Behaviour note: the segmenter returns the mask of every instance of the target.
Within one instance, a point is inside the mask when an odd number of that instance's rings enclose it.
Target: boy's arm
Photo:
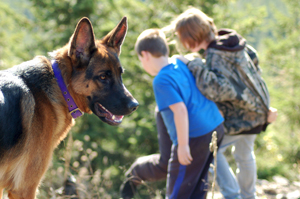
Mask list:
[[[193,74],[194,78],[195,76],[197,86],[203,95],[209,99],[216,102],[227,101],[227,100],[236,99],[237,92],[236,91],[234,87],[224,75],[222,74],[217,70],[212,71],[206,68],[205,64],[201,59],[197,58],[188,63],[187,65],[189,69]],[[223,66],[219,66],[217,67],[221,67]]]
[[[174,118],[176,129],[178,141],[178,157],[179,163],[183,165],[187,165],[191,163],[192,159],[190,152],[189,143],[189,125],[187,108],[183,102],[179,102],[169,106],[169,107],[172,111],[174,115]]]

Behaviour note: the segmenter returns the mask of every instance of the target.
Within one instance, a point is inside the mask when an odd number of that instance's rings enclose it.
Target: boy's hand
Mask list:
[[[170,58],[175,58],[180,60],[185,64],[186,64],[190,61],[182,55],[176,54],[174,55]]]
[[[272,123],[273,122],[277,119],[278,113],[276,108],[270,107],[269,109],[267,121],[268,123]]]
[[[178,145],[178,149],[177,150],[179,163],[183,165],[187,165],[191,164],[191,163],[193,159],[190,153],[190,150],[189,145],[183,145],[185,146]]]
[[[176,54],[171,57],[171,58],[175,58],[180,60],[185,64],[189,63],[188,62],[193,60],[197,58],[201,60],[202,61],[201,57],[199,53],[190,53],[183,56],[183,55]]]

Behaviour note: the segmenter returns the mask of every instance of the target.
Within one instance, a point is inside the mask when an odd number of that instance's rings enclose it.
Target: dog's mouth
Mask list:
[[[109,111],[102,105],[99,103],[95,103],[95,107],[96,115],[105,122],[111,125],[117,125],[121,123],[124,116],[125,115],[114,115]]]

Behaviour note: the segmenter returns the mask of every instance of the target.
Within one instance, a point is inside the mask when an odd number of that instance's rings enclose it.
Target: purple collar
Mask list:
[[[51,61],[54,74],[57,82],[59,86],[64,98],[67,103],[68,107],[70,113],[74,119],[83,115],[83,114],[77,106],[69,92],[64,82],[63,78],[61,74],[60,67],[59,69],[58,64],[56,60],[53,60]]]

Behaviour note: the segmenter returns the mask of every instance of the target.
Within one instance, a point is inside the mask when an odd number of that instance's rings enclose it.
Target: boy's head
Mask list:
[[[158,75],[156,74],[160,71],[161,67],[165,65],[168,60],[169,50],[165,35],[160,29],[147,29],[141,33],[137,39],[135,46],[135,51],[137,52],[140,62],[141,60],[142,65],[146,72],[153,76]]]
[[[141,33],[137,39],[135,46],[135,51],[139,54],[137,55],[142,56],[142,51],[146,51],[152,54],[152,56],[156,57],[167,56],[169,55],[169,50],[165,35],[160,29],[147,29]]]
[[[194,49],[198,46],[204,41],[208,42],[209,43],[214,40],[217,35],[217,29],[214,23],[212,18],[209,17],[204,13],[200,10],[196,8],[190,8],[184,12],[177,17],[173,22],[175,27],[174,27],[178,37],[183,46],[189,50]]]

